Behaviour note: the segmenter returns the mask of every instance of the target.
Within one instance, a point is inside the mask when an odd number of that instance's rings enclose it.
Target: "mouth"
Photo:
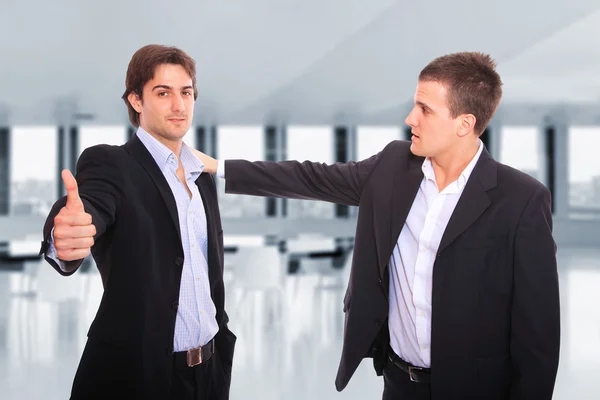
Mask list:
[[[170,118],[167,120],[173,123],[181,123],[186,121],[186,119],[184,118]]]

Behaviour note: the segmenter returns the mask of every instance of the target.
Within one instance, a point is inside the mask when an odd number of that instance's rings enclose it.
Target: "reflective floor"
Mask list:
[[[227,307],[231,320],[230,327],[238,335],[232,380],[231,399],[369,399],[381,397],[382,381],[373,371],[370,360],[364,361],[346,389],[340,393],[335,390],[334,381],[341,351],[343,316],[341,308],[346,278],[344,274],[326,276],[310,273],[285,277],[279,289],[252,291],[231,271],[226,275]],[[27,265],[25,273],[0,272],[0,397],[4,400],[29,399],[68,399],[72,381],[86,337],[87,330],[96,311],[102,290],[99,275],[78,273],[69,278],[60,277],[49,265]],[[600,399],[600,249],[560,248],[559,253],[562,305],[562,343],[560,367],[554,399]]]

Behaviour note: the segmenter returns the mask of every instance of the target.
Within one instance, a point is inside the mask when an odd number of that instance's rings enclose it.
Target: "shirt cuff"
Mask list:
[[[67,268],[66,263],[58,258],[56,249],[54,246],[54,235],[53,237],[54,228],[52,228],[47,253],[46,251],[46,256],[55,261],[62,271],[66,272],[70,272]]]
[[[218,160],[217,163],[217,176],[220,178],[224,179],[225,177],[225,164],[224,160]]]

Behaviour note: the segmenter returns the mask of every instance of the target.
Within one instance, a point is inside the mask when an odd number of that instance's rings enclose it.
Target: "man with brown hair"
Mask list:
[[[47,261],[62,275],[72,275],[91,251],[102,277],[104,292],[98,312],[88,334],[88,340],[73,383],[71,399],[228,399],[235,336],[227,327],[228,318],[224,309],[223,248],[222,228],[213,177],[203,172],[203,165],[182,141],[191,124],[197,92],[194,60],[178,48],[150,45],[137,50],[129,64],[123,98],[129,110],[130,121],[137,129],[136,135],[123,146],[100,145],[86,149],[78,159],[76,180],[67,169],[61,174],[68,194],[56,202],[46,221],[42,251]]]
[[[344,389],[363,357],[372,357],[377,374],[384,376],[384,399],[487,399],[523,399],[550,400],[552,396],[558,364],[560,335],[558,279],[549,190],[526,174],[494,161],[479,138],[495,112],[502,95],[501,80],[489,55],[478,53],[454,53],[437,58],[421,71],[414,97],[414,106],[405,122],[413,129],[411,141],[393,141],[375,156],[362,161],[330,165],[308,162],[254,162],[232,159],[223,163],[196,152],[209,171],[225,178],[227,193],[321,200],[359,207],[351,275],[343,303],[346,316],[343,351],[336,381],[337,390]]]

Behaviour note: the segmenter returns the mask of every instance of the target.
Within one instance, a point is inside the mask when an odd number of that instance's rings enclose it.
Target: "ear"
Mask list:
[[[476,122],[476,117],[472,114],[464,114],[459,117],[460,123],[457,134],[461,137],[463,137],[473,132],[475,128]]]
[[[142,107],[141,108],[142,103],[140,98],[136,93],[132,92],[128,95],[128,100],[131,105],[136,111],[137,113],[141,113]]]

